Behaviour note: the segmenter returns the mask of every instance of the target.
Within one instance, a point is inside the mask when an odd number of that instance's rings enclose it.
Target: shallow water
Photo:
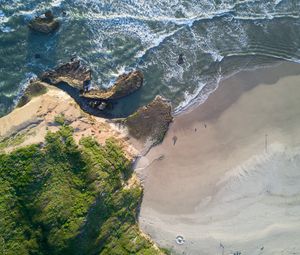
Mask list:
[[[239,70],[272,63],[281,59],[300,62],[300,2],[296,0],[214,0],[199,1],[195,0],[147,0],[126,0],[120,1],[104,0],[25,0],[0,0],[0,116],[12,109],[18,97],[30,78],[60,63],[66,62],[73,56],[79,56],[93,69],[94,86],[108,87],[112,85],[115,78],[123,72],[138,68],[145,73],[145,84],[143,88],[131,96],[119,102],[113,112],[121,117],[130,113],[140,106],[149,102],[159,93],[172,101],[176,113],[194,101],[205,100],[210,91],[214,89],[221,78]],[[28,21],[36,15],[42,14],[46,9],[52,9],[59,18],[62,25],[57,33],[47,36],[31,33],[27,27]],[[182,52],[184,60],[182,65],[177,64],[178,57]],[[37,53],[42,56],[38,60],[34,57]]]

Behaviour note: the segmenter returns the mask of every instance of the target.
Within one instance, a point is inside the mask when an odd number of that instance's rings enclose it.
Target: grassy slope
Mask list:
[[[0,254],[16,255],[39,254],[129,254],[161,254],[149,241],[140,235],[136,222],[137,209],[142,195],[142,188],[138,186],[128,189],[124,189],[124,181],[131,177],[130,163],[124,156],[122,151],[113,140],[107,140],[106,145],[102,146],[91,138],[81,140],[79,148],[75,143],[72,136],[72,129],[64,125],[57,133],[47,133],[45,144],[41,147],[34,145],[19,149],[9,154],[0,154]]]

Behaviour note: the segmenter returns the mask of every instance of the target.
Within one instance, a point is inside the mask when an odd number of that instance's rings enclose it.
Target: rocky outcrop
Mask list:
[[[86,98],[100,100],[115,100],[120,98],[125,97],[139,89],[143,83],[143,75],[141,71],[137,70],[131,72],[127,74],[120,75],[113,86],[107,90],[99,89],[95,89],[91,88],[91,71],[89,68],[82,64],[80,60],[74,60],[70,62],[62,65],[55,69],[56,70],[46,72],[40,77],[42,81],[54,85],[58,85],[59,83],[64,82],[73,87],[77,89],[81,92],[81,96]]]
[[[112,100],[119,99],[123,97],[127,96],[132,93],[139,89],[142,86],[143,82],[143,74],[141,71],[137,70],[126,74],[120,75],[113,86],[110,88],[106,90],[99,90],[93,89],[83,92],[82,96],[85,97],[90,98],[94,98],[106,100]]]
[[[82,64],[80,60],[75,59],[70,62],[62,65],[55,69],[56,70],[45,72],[40,78],[41,80],[48,83],[52,85],[57,85],[62,82],[64,82],[71,86],[76,88],[80,90],[84,90],[84,84],[88,84],[91,79],[91,71],[89,68]]]
[[[17,106],[17,107],[21,107],[28,103],[32,98],[43,94],[47,92],[47,84],[44,84],[44,83],[37,80],[32,80],[25,90],[22,96],[19,100]]]
[[[46,34],[53,32],[59,28],[59,23],[54,17],[51,11],[47,11],[45,14],[39,17],[37,17],[30,22],[28,26],[34,31]]]
[[[148,146],[155,145],[161,142],[163,139],[173,118],[172,115],[172,108],[170,103],[165,99],[160,96],[156,96],[156,98],[149,104],[140,108],[133,114],[126,118],[123,122],[128,128],[130,135],[135,138],[143,142],[148,142]]]
[[[91,70],[79,60],[74,58],[68,63],[62,65],[50,71],[45,72],[39,77],[41,81],[51,85],[54,85],[63,90],[73,97],[83,110],[97,116],[105,116],[108,118],[116,118],[117,116],[113,115],[113,109],[118,100],[129,95],[137,90],[142,86],[144,77],[141,71],[136,70],[126,74],[120,75],[113,86],[108,89],[93,89],[92,83]]]

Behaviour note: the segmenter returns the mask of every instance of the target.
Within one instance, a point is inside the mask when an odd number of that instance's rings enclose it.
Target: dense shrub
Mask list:
[[[149,241],[140,235],[136,222],[137,209],[142,195],[142,189],[138,186],[131,189],[123,189],[123,183],[131,176],[130,162],[125,158],[121,149],[113,139],[107,140],[106,145],[102,146],[91,138],[81,139],[79,148],[72,137],[73,129],[64,124],[57,133],[48,133],[42,146],[34,145],[19,149],[9,154],[0,154],[0,254],[18,255],[69,254],[111,254],[160,254]]]

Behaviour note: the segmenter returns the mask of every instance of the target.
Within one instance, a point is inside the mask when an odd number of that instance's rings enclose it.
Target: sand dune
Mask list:
[[[243,72],[222,82],[219,89],[211,95],[205,103],[189,113],[178,116],[172,125],[164,142],[150,151],[137,165],[137,171],[144,179],[145,193],[141,210],[140,221],[143,230],[148,233],[161,245],[171,247],[175,252],[189,254],[232,254],[239,251],[243,254],[300,254],[300,189],[300,66],[296,64],[284,63],[279,66],[260,70]],[[184,245],[177,245],[174,240],[179,234],[185,237]]]

